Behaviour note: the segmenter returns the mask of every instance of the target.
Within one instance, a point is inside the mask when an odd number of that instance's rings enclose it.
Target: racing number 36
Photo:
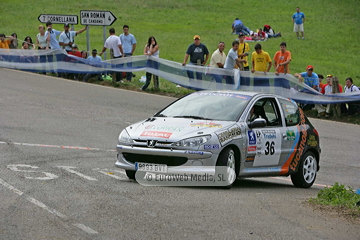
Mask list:
[[[275,152],[275,142],[273,141],[269,142],[268,140],[265,144],[265,155],[270,155],[268,154],[273,155]]]

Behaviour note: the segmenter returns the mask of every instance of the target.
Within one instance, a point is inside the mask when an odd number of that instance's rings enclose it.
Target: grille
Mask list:
[[[165,164],[169,166],[180,166],[186,163],[188,159],[184,157],[180,157],[162,156],[158,156],[142,154],[123,153],[124,158],[129,162],[133,163],[137,162],[152,163],[161,164]]]

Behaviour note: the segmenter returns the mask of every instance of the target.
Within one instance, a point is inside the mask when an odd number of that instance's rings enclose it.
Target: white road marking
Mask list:
[[[98,232],[82,224],[72,224],[75,226],[86,232],[90,234],[98,234]]]
[[[0,184],[1,184],[8,189],[17,194],[20,196],[22,196],[27,200],[35,205],[52,214],[58,217],[63,220],[68,220],[68,217],[65,215],[59,212],[58,211],[47,206],[43,203],[31,197],[19,190],[14,187],[6,182],[4,180],[0,179]],[[75,226],[88,233],[93,234],[97,234],[98,232],[80,223],[77,224],[72,224]]]
[[[73,173],[79,176],[80,177],[85,178],[85,179],[93,181],[97,181],[98,180],[89,176],[87,176],[81,173],[71,169],[75,168],[77,167],[67,166],[56,166],[59,168],[64,169],[69,172],[72,173]]]
[[[105,175],[110,176],[116,179],[121,180],[130,180],[127,177],[123,176],[119,176],[112,173],[113,172],[122,173],[120,174],[126,175],[126,173],[124,171],[120,170],[116,170],[102,169],[96,168],[91,170],[97,171]]]
[[[15,164],[11,165],[7,165],[7,169],[8,168],[13,171],[21,172],[34,173],[38,172],[39,171],[29,170],[20,169],[17,167],[21,167],[34,169],[38,169],[38,167],[37,166],[22,164]],[[58,176],[54,174],[46,172],[39,172],[46,175],[46,177],[35,177],[25,176],[26,179],[46,180],[50,180],[58,178]]]
[[[109,150],[97,148],[82,147],[72,146],[51,145],[41,144],[22,143],[16,142],[8,142],[0,141],[0,144],[4,144],[11,145],[11,144],[16,145],[25,146],[42,147],[46,147],[57,148],[68,149],[85,150],[101,151],[112,152],[116,152],[116,150]]]
[[[53,145],[37,144],[24,143],[12,142],[8,142],[0,141],[0,144],[5,144],[9,145],[11,144],[23,146],[28,146],[43,147],[47,147],[60,148],[67,149],[86,150],[103,151],[110,152],[116,152],[116,150],[109,150],[97,148],[80,147],[70,146]],[[292,180],[284,178],[282,177],[269,177],[269,178],[286,181],[290,181]],[[313,185],[319,186],[322,187],[331,187],[330,185],[318,184],[314,183]],[[116,177],[113,175],[106,173],[106,175],[109,175],[115,178],[117,178],[117,175]],[[91,179],[88,180],[98,180],[93,178]],[[86,177],[85,178],[89,176],[82,175]],[[124,172],[121,173],[125,174]]]

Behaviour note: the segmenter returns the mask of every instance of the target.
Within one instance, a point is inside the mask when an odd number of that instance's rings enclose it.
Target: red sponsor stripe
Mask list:
[[[145,131],[143,132],[142,132],[140,136],[147,136],[151,137],[164,138],[168,139],[173,134],[169,132],[165,132],[151,131]]]

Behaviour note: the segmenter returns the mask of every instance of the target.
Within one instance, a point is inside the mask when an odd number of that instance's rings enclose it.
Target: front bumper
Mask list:
[[[114,166],[127,170],[135,170],[135,164],[133,159],[138,159],[135,161],[140,162],[159,163],[168,165],[168,173],[181,173],[185,172],[192,173],[210,173],[208,168],[204,168],[204,166],[208,166],[213,167],[216,165],[216,161],[219,155],[208,151],[194,150],[165,149],[159,148],[133,147],[134,146],[117,145],[117,153],[118,151],[117,161]],[[129,156],[130,154],[132,157],[129,161]],[[157,160],[161,159],[161,162],[157,161]],[[212,169],[210,172],[214,172]],[[139,158],[134,158],[137,156]],[[177,161],[172,161],[174,159]]]

